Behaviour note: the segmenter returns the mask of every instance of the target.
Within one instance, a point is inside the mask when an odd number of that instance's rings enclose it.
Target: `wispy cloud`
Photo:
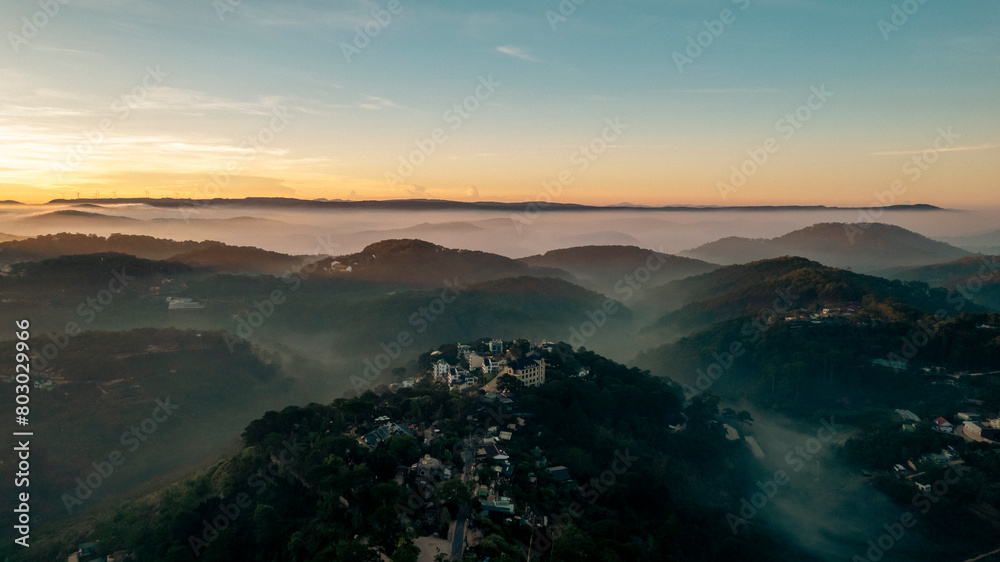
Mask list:
[[[365,109],[375,109],[375,110],[387,108],[399,108],[400,106],[390,100],[370,95],[365,97],[365,102],[360,103],[358,107]]]
[[[541,60],[527,53],[524,49],[513,46],[500,46],[495,49],[501,53],[531,62],[541,62]]]
[[[207,112],[230,112],[254,115],[268,115],[281,100],[276,97],[264,97],[251,101],[233,100],[194,90],[161,86],[152,90],[146,98],[132,105],[137,109],[165,110],[175,114],[201,115]]]
[[[872,155],[888,155],[888,156],[921,154],[929,150],[940,152],[965,151],[982,150],[991,149],[1000,147],[1000,144],[987,144],[968,146],[958,146],[942,148],[927,148],[912,150],[905,150],[887,151],[873,152]]]
[[[38,44],[29,44],[29,47],[36,51],[58,55],[68,56],[89,57],[97,57],[102,56],[97,53],[90,51],[76,49],[56,47],[48,45]]]
[[[0,118],[11,117],[17,118],[24,117],[36,118],[57,117],[84,116],[93,114],[91,112],[61,107],[20,105],[4,103],[0,105]]]
[[[126,101],[132,109],[165,111],[175,115],[200,115],[225,112],[249,115],[269,115],[276,104],[285,102],[282,98],[274,96],[245,100],[235,100],[200,91],[163,86],[157,86],[138,98],[129,97]],[[0,117],[62,117],[96,115],[100,112],[106,112],[115,99],[86,93],[73,92],[47,87],[21,90],[21,94],[12,94],[0,85],[0,92],[6,100],[0,103]]]

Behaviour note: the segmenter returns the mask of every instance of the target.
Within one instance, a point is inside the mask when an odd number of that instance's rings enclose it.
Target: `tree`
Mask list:
[[[337,543],[334,549],[336,560],[350,560],[353,562],[380,562],[381,558],[376,551],[373,550],[357,541],[345,540]]]
[[[690,421],[700,424],[706,424],[715,418],[718,414],[718,409],[719,397],[706,392],[698,395],[694,397],[686,412]]]
[[[749,425],[753,425],[754,420],[749,412],[744,409],[736,414],[736,418],[740,425],[741,430],[744,423]]]
[[[394,435],[387,440],[388,450],[390,454],[395,460],[398,465],[408,466],[418,460],[421,455],[420,446],[416,439],[408,435]]]
[[[513,354],[518,356],[526,354],[531,351],[531,342],[525,339],[518,339],[513,342],[511,346],[510,350]]]
[[[485,485],[490,485],[495,479],[496,481],[498,475],[496,471],[491,468],[483,466],[475,470],[475,474],[480,481]]]
[[[496,388],[499,392],[515,392],[524,388],[523,382],[509,374],[503,374],[497,380]]]
[[[452,478],[440,484],[435,490],[434,495],[436,500],[457,509],[471,503],[472,494],[468,485],[458,478]]]
[[[479,548],[483,555],[491,557],[493,559],[500,559],[519,560],[524,558],[522,554],[521,549],[507,541],[500,534],[490,534],[479,541]]]
[[[560,530],[558,537],[555,541],[553,547],[553,555],[557,557],[561,560],[585,560],[591,557],[596,548],[593,538],[575,525],[572,525]]]
[[[408,542],[399,546],[393,553],[391,557],[392,562],[417,562],[419,558],[420,552],[419,548],[418,548],[410,542]]]
[[[406,489],[393,482],[386,482],[375,485],[372,489],[372,497],[381,507],[392,506],[405,500],[406,496]]]
[[[368,523],[371,530],[371,539],[369,543],[381,552],[387,554],[394,552],[400,540],[404,535],[404,530],[401,525],[395,511],[392,507],[385,506],[377,508],[374,512],[368,519]]]

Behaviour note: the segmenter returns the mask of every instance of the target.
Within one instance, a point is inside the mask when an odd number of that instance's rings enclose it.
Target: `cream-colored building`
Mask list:
[[[514,361],[510,362],[500,370],[500,376],[507,374],[511,375],[528,387],[539,386],[545,383],[545,362],[540,355],[532,352]]]

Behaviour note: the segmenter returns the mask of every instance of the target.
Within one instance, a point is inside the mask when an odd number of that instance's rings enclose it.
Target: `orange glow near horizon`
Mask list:
[[[600,206],[624,203],[652,206],[714,206],[815,205],[859,207],[888,204],[928,204],[950,208],[977,208],[997,205],[996,179],[1000,174],[996,148],[976,151],[945,153],[914,181],[915,168],[906,156],[857,158],[855,166],[846,166],[811,155],[797,155],[799,162],[777,161],[761,167],[748,177],[737,170],[741,162],[714,166],[699,160],[668,169],[654,160],[642,160],[640,154],[629,154],[596,162],[583,172],[565,163],[562,167],[544,166],[532,160],[519,167],[507,158],[483,163],[474,158],[427,165],[402,184],[390,186],[377,164],[349,167],[346,174],[332,174],[323,170],[298,171],[287,165],[260,164],[258,169],[238,174],[213,173],[202,169],[187,169],[180,162],[169,171],[131,170],[66,174],[58,187],[48,187],[54,175],[26,173],[9,166],[0,167],[0,199],[39,205],[55,199],[132,198],[188,198],[192,199],[262,197],[362,200],[427,199],[510,202],[543,201]],[[752,171],[754,166],[744,165],[743,170]],[[897,192],[887,197],[894,184]]]
[[[464,154],[459,145],[449,147],[453,152],[426,161],[394,186],[386,174],[397,174],[399,158],[359,154],[356,161],[332,163],[329,159],[290,157],[299,149],[292,138],[287,147],[258,155],[245,163],[239,146],[221,143],[208,147],[178,141],[147,153],[124,141],[106,149],[107,154],[86,159],[75,169],[58,172],[44,159],[65,158],[65,146],[50,145],[33,157],[25,150],[0,161],[0,198],[35,204],[57,199],[94,198],[206,198],[282,197],[306,199],[386,200],[420,198],[465,201],[519,202],[536,200],[600,206],[624,203],[653,206],[687,205],[692,206],[817,205],[861,207],[884,204],[928,204],[951,208],[972,208],[996,205],[1000,147],[989,145],[940,152],[932,163],[919,167],[920,152],[880,153],[847,143],[835,150],[801,145],[775,154],[761,166],[751,162],[745,151],[731,145],[718,149],[701,146],[650,150],[644,147],[616,146],[584,165],[570,148],[556,147],[530,154]],[[38,148],[46,140],[22,137],[21,142]],[[890,200],[883,196],[895,183],[897,191]]]
[[[860,206],[919,203],[962,209],[1000,204],[1000,106],[996,102],[996,31],[976,6],[922,6],[923,27],[912,25],[886,39],[872,24],[884,8],[865,4],[766,2],[754,24],[733,26],[725,38],[690,65],[679,69],[669,55],[706,15],[699,3],[644,3],[634,6],[594,5],[574,15],[574,32],[555,34],[533,7],[516,3],[500,8],[461,4],[408,11],[405,20],[358,56],[344,58],[338,45],[371,16],[366,3],[268,3],[240,8],[225,22],[203,4],[90,2],[59,14],[58,25],[8,53],[0,72],[0,198],[39,204],[59,198],[130,197],[226,198],[271,197],[382,200],[409,198],[511,202],[550,199],[557,203],[722,206],[783,205]],[[0,21],[22,21],[24,4],[0,3]],[[493,22],[472,34],[458,21]],[[880,195],[901,181],[890,202]],[[629,33],[630,41],[607,41],[618,33]],[[508,44],[513,28],[522,44]],[[540,25],[523,27],[527,17]],[[855,64],[870,59],[876,67]]]

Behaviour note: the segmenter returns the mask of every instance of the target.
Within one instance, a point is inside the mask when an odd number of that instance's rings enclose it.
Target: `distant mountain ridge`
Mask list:
[[[176,241],[148,236],[115,234],[105,237],[93,235],[61,233],[4,242],[0,243],[0,262],[7,263],[44,260],[69,255],[108,253],[122,253],[149,260],[165,260],[232,273],[254,273],[277,274],[296,270],[304,264],[304,258],[263,250],[255,247],[233,246],[214,241]]]
[[[971,252],[929,238],[897,226],[880,223],[820,223],[771,239],[754,239],[738,237],[728,237],[682,252],[682,255],[722,264],[735,264],[787,256],[799,256],[820,262],[828,266],[873,272],[901,266],[916,266],[941,262],[972,256]]]
[[[723,207],[715,206],[686,206],[680,205],[650,206],[621,204],[598,206],[570,203],[537,202],[456,201],[428,199],[372,200],[358,201],[332,200],[307,200],[288,198],[249,197],[241,199],[228,199],[132,198],[56,199],[49,201],[47,205],[88,204],[141,204],[167,208],[194,206],[201,207],[265,206],[275,208],[315,208],[320,209],[353,208],[397,210],[428,210],[443,209],[496,210],[521,212],[533,203],[532,211],[549,212],[555,211],[596,210],[677,211],[712,211],[727,210],[750,211],[756,210],[769,211],[863,210],[863,207],[842,207],[818,205],[740,206]],[[947,210],[928,204],[894,205],[883,207],[884,211],[943,211]]]
[[[86,220],[99,223],[110,224],[132,223],[141,224],[141,220],[119,215],[113,215],[73,209],[61,209],[59,210],[22,216],[16,219],[18,222],[36,225],[42,225],[57,224],[69,220]],[[94,205],[88,205],[88,207],[95,208],[101,208]]]
[[[967,250],[983,253],[994,254],[1000,253],[1000,230],[993,230],[993,231],[967,236],[961,236],[941,237],[942,242],[943,241]]]

